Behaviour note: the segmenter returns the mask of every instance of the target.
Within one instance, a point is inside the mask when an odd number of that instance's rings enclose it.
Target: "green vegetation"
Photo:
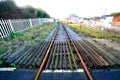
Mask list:
[[[15,63],[8,63],[4,61],[6,60],[0,59],[0,67],[18,67],[20,66]]]
[[[120,68],[120,65],[116,65],[114,66],[112,67],[114,68]]]
[[[2,59],[1,61],[0,59],[0,65],[4,64],[3,63]]]
[[[39,18],[37,17],[42,18],[49,18],[50,16],[43,10],[39,8],[34,8],[30,6],[27,6],[23,8],[18,7],[13,0],[7,0],[5,1],[0,1],[0,18],[5,19],[17,19],[32,18]]]
[[[37,27],[34,27],[30,29],[20,33],[12,33],[7,37],[3,39],[0,39],[0,45],[1,43],[0,48],[0,54],[5,53],[10,53],[8,54],[15,52],[15,51],[23,46],[33,46],[33,44],[41,40],[44,40],[50,32],[54,27],[52,27],[58,24],[54,23],[46,23],[48,24],[44,24]]]
[[[15,63],[11,63],[10,66],[12,67],[16,67],[16,64]]]
[[[68,26],[70,26],[74,31],[78,33],[78,34],[82,32],[83,33],[91,37],[96,38],[120,38],[120,34],[111,32],[108,32],[104,30],[103,31],[98,28],[93,28],[85,25],[81,25],[81,26],[78,24],[68,24]]]

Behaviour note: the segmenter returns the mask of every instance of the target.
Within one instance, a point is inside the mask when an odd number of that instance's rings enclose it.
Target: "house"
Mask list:
[[[68,16],[67,21],[67,22],[72,23],[78,23],[79,19],[79,16],[75,15],[76,14],[72,14]]]
[[[115,26],[120,27],[120,13],[116,13],[118,14],[114,14],[112,15],[113,17],[111,24],[113,26]]]

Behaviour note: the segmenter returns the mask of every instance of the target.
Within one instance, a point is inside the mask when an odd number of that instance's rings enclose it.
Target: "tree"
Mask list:
[[[3,0],[5,1],[1,1],[0,4],[0,18],[5,19],[19,19],[26,18],[24,19],[29,18],[38,18],[36,17],[42,18],[46,18],[50,17],[45,11],[39,8],[37,9],[31,6],[27,6],[23,8],[18,7],[13,0]]]

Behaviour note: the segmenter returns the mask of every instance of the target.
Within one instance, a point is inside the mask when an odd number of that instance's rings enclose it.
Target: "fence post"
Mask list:
[[[9,20],[10,26],[12,30],[12,32],[15,32],[12,24],[11,20]]]
[[[5,25],[4,20],[1,20],[1,24],[3,33],[3,37],[6,37],[7,35],[6,29]]]
[[[1,33],[0,31],[0,38],[4,38],[3,37]]]
[[[4,32],[4,33],[5,38],[8,34],[6,30],[5,20],[2,20],[2,25]]]
[[[11,32],[11,28],[8,20],[6,20],[6,24],[8,31],[9,34]]]
[[[41,21],[39,17],[39,25],[41,25]]]
[[[43,18],[41,18],[41,24],[43,24]]]
[[[29,20],[31,29],[33,27],[32,24],[32,22],[30,18]]]
[[[1,37],[2,38],[6,37],[4,36],[4,32],[2,28],[1,27],[0,25],[0,31],[1,29],[0,33]],[[2,22],[0,21],[1,26],[2,24]]]

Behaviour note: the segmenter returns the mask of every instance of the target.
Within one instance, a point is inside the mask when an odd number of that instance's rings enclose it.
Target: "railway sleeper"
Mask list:
[[[98,64],[96,64],[96,63],[89,53],[88,53],[82,45],[77,41],[77,43],[82,50],[80,50],[81,55],[86,54],[88,57],[89,55],[94,65],[98,66]],[[84,57],[83,56],[83,58],[84,58]]]
[[[46,50],[45,46],[46,48],[47,44],[46,42],[42,44],[41,47],[40,51],[36,52],[36,59],[34,59],[31,63],[32,65],[36,65],[36,61],[37,63],[38,59],[39,61],[42,54],[44,51],[45,48]],[[48,44],[49,44],[49,43],[48,42]]]
[[[46,43],[48,42],[42,42],[42,43],[38,45],[41,45],[37,47],[39,48],[33,53],[32,54],[30,57],[32,58],[29,58],[29,59],[26,64],[26,66],[29,65],[34,65],[32,64],[35,59],[36,61],[38,57],[37,56],[38,54],[42,49],[45,44]]]
[[[91,48],[90,50],[89,46],[84,43],[82,44],[87,45],[85,47],[86,49],[93,57],[99,65],[99,66],[103,67],[101,66],[105,66],[104,65],[101,61],[95,54],[95,53]]]
[[[96,51],[97,54],[98,52],[97,57],[98,55],[102,63],[104,63],[104,66],[109,66],[109,63],[100,55],[99,55],[101,51],[99,49],[98,51],[98,47],[97,49],[93,44],[86,40],[82,40],[84,41],[91,46],[92,50],[93,48],[95,52]]]
[[[92,60],[96,65],[97,66],[99,66],[99,63],[95,60],[94,56],[90,54],[88,50],[84,47],[82,46],[84,46],[79,40],[79,44],[82,48],[86,54],[86,55],[90,56],[90,57]]]
[[[47,50],[48,49],[44,49],[44,53],[41,54],[38,59],[35,63],[35,64],[39,66],[41,64],[43,57],[44,59],[45,53]]]
[[[96,45],[94,45],[94,43],[92,42],[90,43],[93,43],[93,45],[97,48],[95,49],[99,49],[96,51],[99,51],[99,55],[100,55],[107,61],[110,66],[116,65],[115,64],[115,62],[105,53],[107,52],[103,50],[103,49]]]
[[[94,52],[96,56],[101,63],[103,67],[104,66],[105,66],[109,64],[100,56],[96,50],[93,50],[95,49],[88,46],[93,52],[93,54]],[[86,43],[87,45],[89,44],[87,43]]]

